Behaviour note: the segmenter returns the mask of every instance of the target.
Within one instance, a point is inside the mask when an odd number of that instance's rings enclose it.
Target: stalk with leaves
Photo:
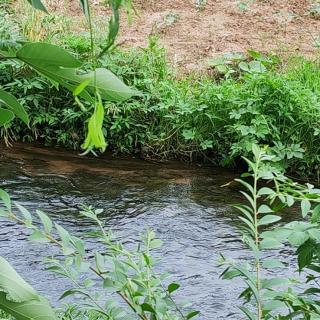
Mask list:
[[[111,101],[120,102],[130,98],[138,93],[137,91],[130,89],[110,71],[104,68],[97,68],[97,59],[113,46],[119,30],[119,13],[120,7],[126,2],[117,0],[110,0],[110,4],[113,9],[113,16],[110,20],[109,25],[109,31],[106,42],[100,53],[97,53],[92,17],[90,9],[90,4],[88,0],[79,0],[81,7],[86,18],[91,40],[91,58],[93,67],[93,71],[85,72],[82,68],[83,63],[73,57],[70,53],[59,47],[51,44],[39,42],[31,43],[25,43],[19,48],[4,51],[0,51],[0,60],[19,60],[29,66],[41,75],[48,79],[56,86],[60,86],[64,87],[72,92],[76,101],[82,110],[87,111],[80,99],[87,101],[93,107],[93,112],[88,122],[87,136],[82,146],[86,152],[93,151],[98,148],[102,153],[106,148],[107,144],[104,135],[103,128],[105,101]],[[25,113],[23,108],[17,99],[0,88],[0,121],[0,125],[6,125],[12,121],[16,115],[27,124],[29,123],[28,117]],[[40,0],[26,0],[36,9],[48,13],[47,9]]]
[[[0,213],[1,216],[23,225],[32,231],[29,238],[33,242],[51,244],[58,247],[63,255],[64,259],[47,258],[48,270],[69,279],[73,286],[62,294],[61,299],[73,295],[77,295],[82,297],[77,309],[84,312],[92,311],[107,319],[118,320],[127,319],[158,320],[183,320],[190,319],[198,315],[197,311],[185,312],[175,301],[172,295],[180,286],[174,282],[166,285],[166,275],[162,274],[158,275],[154,270],[157,260],[152,255],[153,250],[158,248],[163,244],[160,240],[156,239],[153,231],[147,232],[135,250],[127,250],[121,242],[115,240],[111,232],[106,230],[103,223],[99,218],[104,210],[95,210],[90,207],[84,207],[81,213],[85,217],[95,222],[97,226],[97,231],[89,233],[91,237],[97,237],[98,249],[88,251],[84,239],[72,235],[60,225],[54,223],[44,212],[37,210],[36,220],[28,210],[17,203],[12,204],[9,195],[4,191],[0,189],[0,197],[3,203]],[[38,227],[37,218],[42,226]],[[96,289],[100,283],[101,289]],[[16,207],[18,213],[14,212]],[[119,299],[115,298],[116,294]]]
[[[318,277],[314,274],[309,276],[306,285],[302,277],[287,277],[285,271],[286,265],[278,258],[270,256],[285,245],[290,245],[297,249],[296,253],[300,273],[305,267],[313,271],[320,272],[318,251],[320,240],[320,229],[319,225],[320,209],[320,190],[309,184],[302,186],[283,175],[275,165],[275,157],[268,154],[268,149],[253,145],[252,150],[253,160],[245,159],[249,168],[249,173],[236,180],[244,187],[245,191],[241,191],[248,203],[235,206],[241,213],[239,219],[244,223],[241,229],[244,244],[248,246],[252,254],[251,262],[244,262],[228,260],[221,254],[221,263],[228,266],[221,275],[223,279],[231,279],[238,277],[244,280],[246,287],[239,297],[244,299],[244,303],[240,308],[249,320],[274,319],[320,319],[320,304],[314,299],[320,290],[310,285],[312,280],[316,285]],[[300,203],[302,218],[307,221],[294,221],[283,226],[277,224],[283,217],[279,210],[289,207],[294,208],[295,203]],[[299,284],[307,288],[302,293],[295,286]]]

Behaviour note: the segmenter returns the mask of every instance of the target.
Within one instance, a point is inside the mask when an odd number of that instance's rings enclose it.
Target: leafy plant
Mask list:
[[[82,107],[83,105],[77,97],[79,96],[83,98],[94,105],[94,112],[89,121],[87,137],[83,145],[86,149],[86,152],[91,151],[96,148],[104,151],[106,147],[102,129],[103,121],[103,106],[102,99],[118,101],[122,101],[131,97],[135,92],[127,87],[127,86],[108,70],[96,67],[97,58],[95,54],[94,37],[91,18],[89,1],[81,0],[80,4],[87,19],[90,32],[91,42],[91,56],[94,69],[92,72],[80,72],[81,62],[77,60],[70,54],[60,47],[51,44],[41,43],[28,43],[24,45],[15,52],[9,51],[0,52],[0,57],[2,60],[15,59],[19,59],[47,78],[54,83],[62,86],[74,93],[77,103]],[[102,50],[99,56],[103,55],[113,44],[117,35],[119,26],[119,9],[123,1],[116,0],[110,2],[113,10],[114,16],[110,21],[109,28],[108,42]],[[2,116],[1,124],[5,124],[9,122],[13,119],[13,111],[1,110]],[[27,0],[36,9],[47,12],[45,7],[40,0]],[[8,94],[1,92],[1,99],[8,105],[13,108],[13,101],[8,99]],[[14,103],[16,111],[18,107],[22,108],[16,99]],[[97,122],[98,113],[100,120]]]
[[[301,186],[282,175],[274,166],[275,157],[267,154],[266,150],[253,145],[252,149],[254,160],[245,159],[249,166],[251,173],[243,175],[246,179],[237,180],[245,189],[242,193],[248,201],[248,205],[239,205],[235,207],[241,212],[239,218],[243,223],[242,233],[244,242],[250,249],[252,253],[252,262],[241,262],[229,261],[223,255],[221,260],[222,264],[227,264],[227,269],[220,275],[225,279],[242,278],[247,287],[240,295],[246,303],[240,307],[248,319],[292,319],[296,317],[300,319],[317,319],[320,315],[320,309],[317,302],[310,297],[318,291],[317,287],[310,286],[309,282],[318,278],[310,275],[307,281],[307,289],[303,292],[294,289],[298,279],[292,279],[285,276],[274,276],[272,270],[279,270],[278,275],[285,268],[285,264],[277,258],[270,258],[270,254],[266,255],[264,252],[281,248],[285,242],[298,248],[296,252],[300,271],[307,266],[312,270],[317,272],[318,255],[316,249],[320,239],[319,234],[320,190],[311,185]],[[278,210],[287,207],[292,207],[296,201],[300,202],[302,219],[312,215],[311,221],[295,221],[283,226],[275,226],[282,218]],[[263,181],[268,182],[272,187],[261,185]],[[247,183],[248,177],[253,182]],[[272,230],[264,229],[273,226]]]
[[[51,320],[57,319],[56,315],[46,299],[40,295],[27,283],[22,279],[19,275],[3,257],[0,257],[0,267],[1,271],[0,278],[0,309],[14,316],[16,320],[21,320],[37,318]]]
[[[41,223],[40,228],[30,212],[17,203],[12,204],[9,195],[1,190],[0,195],[4,205],[1,211],[1,216],[21,224],[31,230],[30,240],[39,243],[50,243],[58,247],[64,256],[63,260],[53,258],[47,259],[48,270],[71,280],[74,286],[62,294],[61,299],[73,295],[81,296],[77,309],[84,312],[93,311],[108,319],[120,320],[125,319],[154,319],[173,320],[194,318],[199,312],[195,311],[183,312],[174,299],[172,294],[180,288],[176,282],[165,284],[167,276],[163,274],[159,275],[154,271],[157,260],[152,255],[152,251],[160,247],[163,243],[155,237],[154,231],[149,231],[142,239],[135,250],[129,250],[120,242],[115,240],[111,232],[107,231],[99,217],[103,210],[95,210],[90,207],[85,207],[82,212],[83,216],[95,222],[97,226],[97,231],[89,233],[91,237],[96,237],[103,246],[89,253],[83,238],[73,236],[63,227],[53,222],[43,211],[37,210],[37,216]],[[13,315],[14,311],[4,309]],[[31,306],[30,311],[38,310]],[[114,295],[121,299],[121,304]],[[11,285],[11,280],[6,283]],[[97,290],[99,284],[101,289]],[[102,288],[104,293],[100,294]],[[17,209],[18,213],[13,212]]]

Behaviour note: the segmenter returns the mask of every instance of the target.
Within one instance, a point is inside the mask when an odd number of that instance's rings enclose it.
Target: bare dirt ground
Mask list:
[[[205,64],[208,58],[227,52],[244,52],[249,49],[265,52],[272,52],[282,55],[294,54],[298,55],[313,56],[318,52],[316,45],[320,33],[320,3],[315,0],[242,0],[249,1],[247,10],[241,10],[238,0],[208,0],[203,10],[196,10],[196,0],[135,0],[134,2],[139,16],[134,16],[130,25],[123,14],[120,38],[117,40],[125,47],[143,47],[147,45],[149,35],[156,33],[159,37],[159,42],[167,49],[170,60],[176,67],[186,69],[196,69]],[[75,9],[77,0],[61,0],[55,1],[57,8],[61,2],[68,3],[73,15],[81,14],[80,10]],[[108,14],[99,0],[95,0],[94,3],[96,15],[101,19]],[[319,14],[313,15],[309,12],[312,7],[318,7]]]
[[[126,46],[141,46],[146,45],[148,35],[157,32],[160,37],[160,42],[165,46],[172,61],[180,67],[193,69],[202,64],[209,57],[232,51],[241,52],[251,49],[265,52],[270,51],[283,55],[294,54],[310,56],[316,54],[317,50],[315,45],[320,32],[320,21],[310,14],[310,9],[315,4],[310,1],[304,0],[273,0],[257,1],[249,6],[247,11],[241,10],[236,0],[208,0],[204,9],[199,12],[196,8],[194,0],[165,0],[155,1],[141,0],[137,5],[141,18],[136,18],[130,27],[124,23],[121,37]],[[164,22],[174,15],[178,20],[170,24]]]

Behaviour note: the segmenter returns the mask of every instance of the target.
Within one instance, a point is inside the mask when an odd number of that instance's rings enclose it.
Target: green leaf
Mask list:
[[[33,242],[44,243],[50,242],[44,234],[39,230],[34,230],[30,236],[29,235],[29,240]]]
[[[18,203],[14,202],[16,203],[14,203],[15,205],[19,210],[20,211],[24,218],[25,223],[29,228],[32,224],[32,217],[30,213],[26,208],[22,206]]]
[[[264,205],[264,204],[260,206],[258,210],[258,213],[264,214],[266,213],[270,213],[274,211],[267,205]]]
[[[302,217],[306,217],[309,212],[310,212],[311,208],[311,204],[309,200],[305,199],[304,198],[301,202],[301,209]]]
[[[171,283],[168,287],[168,291],[170,294],[179,289],[180,287],[180,285],[176,283]]]
[[[200,311],[193,311],[191,312],[186,315],[186,317],[187,319],[191,319],[200,314]]]
[[[276,300],[273,300],[269,301],[263,304],[263,309],[265,310],[272,311],[278,309],[283,309],[287,307],[287,306],[284,302]]]
[[[247,308],[243,306],[240,306],[239,309],[247,316],[249,320],[256,320],[256,318],[254,314]]]
[[[313,209],[312,214],[311,222],[313,223],[317,223],[319,221],[320,215],[320,204],[319,204]]]
[[[71,238],[69,232],[66,230],[61,226],[55,223],[55,226],[62,242],[65,245],[63,246],[68,246],[70,243]]]
[[[163,243],[162,240],[159,239],[155,239],[151,241],[150,244],[149,248],[152,250],[152,249],[156,249],[162,247]]]
[[[19,118],[28,126],[29,124],[29,118],[27,113],[24,108],[14,96],[1,89],[0,90],[0,105],[3,104],[15,115]]]
[[[0,292],[0,309],[6,312],[11,315],[17,320],[33,320],[37,319],[42,320],[56,320],[57,318],[54,311],[48,302],[44,297],[38,296],[40,298],[21,302],[15,302],[7,300],[5,294]]]
[[[291,284],[291,281],[289,279],[285,278],[282,278],[278,277],[280,278],[263,279],[262,282],[262,288],[269,289],[276,286],[280,286],[287,285]]]
[[[280,217],[276,215],[265,215],[267,216],[263,216],[258,222],[259,226],[264,225],[266,225],[274,223],[279,221],[280,219],[281,221],[281,217]]]
[[[299,232],[292,232],[290,236],[288,238],[288,242],[289,240],[290,244],[297,247],[302,245],[304,243],[309,239],[309,234],[306,232],[301,232],[297,231]]]
[[[305,293],[303,294],[309,294],[311,295],[316,294],[320,294],[320,289],[318,288],[309,288],[303,292]]]
[[[114,101],[123,101],[139,93],[131,89],[127,86],[117,77],[113,73],[108,70],[103,68],[99,68],[94,71],[84,73],[77,69],[81,68],[82,63],[73,57],[73,56],[63,49],[57,46],[45,43],[30,43],[25,45],[17,51],[17,57],[21,60],[28,64],[40,73],[57,82],[71,91],[74,92],[79,85],[85,82],[88,82],[87,88],[82,91],[81,95],[88,100],[90,99],[89,93],[93,95],[97,90],[103,99]]]
[[[0,189],[0,198],[4,204],[5,206],[8,210],[9,211],[11,211],[11,201],[10,197],[8,193],[2,189]]]
[[[59,300],[61,300],[71,295],[79,294],[83,295],[87,297],[91,297],[90,296],[86,291],[79,289],[70,289],[66,291],[60,296]]]
[[[43,212],[39,210],[36,211],[44,227],[46,232],[49,233],[51,233],[53,225],[51,219]]]
[[[35,9],[43,11],[43,12],[48,13],[47,9],[45,7],[42,3],[41,0],[27,0]]]
[[[18,50],[16,54],[17,58],[18,58],[36,69],[43,69],[53,67],[73,68],[77,68],[81,67],[82,63],[65,50],[58,46],[46,43],[39,42],[37,43],[28,43]]]
[[[8,313],[18,320],[32,320],[36,319],[47,320],[52,320],[56,319],[55,313],[46,299],[38,295],[38,293],[26,282],[19,275],[4,258],[0,257],[0,292],[0,309]]]
[[[265,260],[262,265],[263,267],[268,269],[277,268],[281,268],[285,267],[284,265],[280,260],[271,258],[266,260]]]
[[[156,314],[155,310],[154,309],[151,305],[147,303],[143,303],[141,306],[142,310],[145,311],[150,312],[154,314]]]
[[[79,0],[82,10],[84,14],[88,19],[89,16],[89,4],[87,0]]]
[[[261,187],[263,188],[259,189],[258,194],[259,196],[264,195],[268,195],[275,194],[275,193],[271,188],[265,187]]]
[[[89,84],[90,83],[90,79],[88,79],[84,81],[77,86],[73,92],[73,95],[76,96],[80,95],[86,88]]]
[[[301,270],[305,267],[310,265],[312,262],[314,252],[317,250],[317,246],[316,245],[313,241],[309,240],[303,244],[299,247],[297,251],[298,257],[298,262],[299,270]]]
[[[2,257],[0,257],[0,271],[1,269],[0,276],[0,291],[4,291],[6,299],[15,302],[22,302],[31,300],[39,298],[37,293],[28,283],[23,280],[20,276],[6,260]]]
[[[14,113],[9,110],[0,108],[0,126],[3,126],[7,124],[13,120],[14,118]]]
[[[263,249],[276,249],[282,247],[282,243],[275,239],[269,238],[264,238],[260,243],[260,248]]]

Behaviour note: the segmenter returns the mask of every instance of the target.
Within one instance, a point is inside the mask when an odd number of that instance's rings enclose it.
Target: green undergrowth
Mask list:
[[[108,68],[123,79],[125,83],[140,90],[141,95],[120,104],[106,103],[104,130],[109,150],[116,154],[127,154],[156,159],[177,159],[185,161],[210,162],[216,165],[227,167],[235,167],[241,165],[240,155],[246,156],[251,149],[252,143],[271,145],[271,151],[291,173],[307,178],[319,179],[320,141],[320,67],[318,61],[308,61],[302,58],[293,58],[285,64],[269,66],[260,72],[240,72],[235,75],[213,77],[208,74],[202,75],[177,76],[171,69],[166,59],[166,52],[151,38],[148,48],[126,50],[116,49],[99,61],[100,66]],[[63,89],[59,89],[47,80],[15,61],[0,63],[0,86],[15,95],[29,112],[31,121],[29,129],[16,120],[9,128],[2,129],[1,134],[6,141],[38,141],[46,145],[63,147],[80,150],[85,134],[85,120],[89,118],[92,106],[85,104],[86,113],[75,103],[72,94]],[[59,42],[81,59],[88,55],[88,39],[84,36],[65,36],[59,38]]]

